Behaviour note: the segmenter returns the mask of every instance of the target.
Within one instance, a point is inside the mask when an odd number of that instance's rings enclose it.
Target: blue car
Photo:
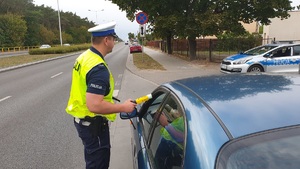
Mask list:
[[[224,75],[188,78],[167,83],[160,86],[152,92],[152,99],[144,103],[137,111],[130,114],[123,113],[119,114],[122,119],[132,119],[133,143],[132,147],[134,167],[140,169],[256,169],[295,169],[300,167],[300,75],[296,74],[282,75],[260,74],[236,74],[234,75]]]

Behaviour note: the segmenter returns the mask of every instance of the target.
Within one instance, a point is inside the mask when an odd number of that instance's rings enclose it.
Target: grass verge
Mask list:
[[[0,69],[10,67],[34,62],[48,59],[53,58],[60,56],[62,56],[62,54],[46,54],[42,55],[25,55],[8,57],[0,58]],[[166,70],[163,66],[146,54],[144,53],[134,53],[133,56],[133,62],[136,67],[140,69],[157,70]]]
[[[148,55],[144,53],[133,53],[133,62],[136,67],[140,69],[162,70],[166,70],[163,66],[153,59]]]
[[[44,55],[26,55],[16,56],[0,58],[0,68],[5,68],[13,66],[21,65],[23,64],[30,63],[34,62],[51,58],[57,57],[63,55],[61,54],[46,54]]]

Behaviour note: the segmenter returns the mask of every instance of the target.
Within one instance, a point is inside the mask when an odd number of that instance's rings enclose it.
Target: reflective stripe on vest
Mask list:
[[[181,133],[182,139],[184,136],[184,120],[182,116],[176,119],[171,123],[168,125],[172,125],[170,126],[174,128],[173,129],[180,133]],[[169,134],[168,130],[164,127],[160,129],[160,132],[163,138],[167,140],[171,141],[176,144],[182,149],[183,149],[183,141],[185,140],[181,140],[181,142],[177,142],[175,138],[172,138],[176,135],[172,135],[170,132]]]
[[[109,121],[113,121],[117,118],[115,113],[109,114],[96,114],[92,112],[90,112],[86,105],[86,92],[87,88],[86,81],[86,76],[89,71],[94,67],[99,64],[103,63],[105,65],[109,72],[110,76],[110,90],[108,95],[104,96],[104,100],[109,102],[114,103],[113,99],[112,99],[114,88],[114,79],[105,62],[101,57],[93,52],[89,49],[83,53],[77,58],[73,68],[72,77],[72,82],[71,87],[70,96],[66,110],[66,112],[75,117],[79,118],[83,118],[87,116],[92,117],[99,115],[106,117]]]

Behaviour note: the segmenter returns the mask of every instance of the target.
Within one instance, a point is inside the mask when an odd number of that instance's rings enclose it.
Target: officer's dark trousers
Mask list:
[[[91,122],[92,123],[90,126],[86,126],[82,125],[82,122],[78,123],[74,121],[75,126],[78,132],[79,137],[81,138],[84,146],[84,153],[86,164],[86,169],[108,169],[109,165],[110,157],[110,139],[109,128],[106,120],[103,125],[103,120],[96,120]]]

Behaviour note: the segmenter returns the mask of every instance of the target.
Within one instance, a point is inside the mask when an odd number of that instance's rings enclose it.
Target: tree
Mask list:
[[[53,44],[53,42],[56,38],[55,33],[45,27],[45,26],[42,25],[40,26],[39,35],[41,38],[40,44]]]
[[[67,29],[69,30],[65,31],[69,33],[67,34],[70,34],[73,38],[73,43],[84,43],[82,42],[86,43],[91,41],[91,37],[90,33],[87,32],[89,31],[87,31],[89,27],[83,26],[79,26],[77,27],[72,27]]]
[[[135,37],[134,33],[128,33],[128,39],[130,40],[135,38]]]
[[[19,15],[23,15],[25,12],[27,7],[32,5],[33,0],[0,0],[0,14],[6,14],[11,13]]]
[[[72,35],[69,34],[65,32],[62,32],[62,35],[63,43],[73,43],[73,39]]]
[[[18,15],[8,14],[4,14],[6,15],[0,15],[0,46],[22,46],[25,38],[25,34],[27,29],[26,24],[26,22]]]
[[[39,25],[39,17],[40,19],[42,15],[41,15],[40,11],[34,10],[27,10],[27,12],[24,18],[26,20],[27,28],[27,32],[25,36],[25,40],[24,45],[27,46],[35,46],[40,45],[42,40],[39,33],[41,25],[40,23]]]
[[[171,16],[167,17],[163,16],[158,16],[155,23],[156,23],[155,29],[153,31],[155,37],[163,37],[163,38],[166,42],[167,46],[167,50],[168,54],[172,54],[171,41],[172,43],[173,36],[175,36],[176,32],[174,25],[176,24],[176,20],[177,20],[176,16]]]
[[[45,7],[44,5],[39,6],[32,4],[33,0],[0,0],[0,18],[1,16],[0,24],[0,46],[14,46],[17,44],[23,44],[27,46],[34,46],[39,45],[43,43],[55,44],[60,42],[59,35],[59,29],[57,11],[49,7]],[[73,43],[83,43],[90,42],[90,35],[86,30],[94,25],[94,23],[90,21],[86,18],[81,18],[75,14],[71,12],[66,12],[60,11],[61,17],[61,23],[63,39],[64,42]],[[19,17],[16,17],[14,22],[15,26],[10,23],[14,19],[8,18],[8,14]],[[9,34],[10,30],[17,31],[22,31],[16,35],[16,32]],[[25,38],[22,30],[16,30],[16,28],[25,30]],[[15,29],[10,29],[13,27]],[[15,39],[18,37],[20,39]],[[25,26],[22,24],[25,23]],[[9,20],[10,22],[6,22]],[[22,42],[18,41],[21,40]]]
[[[243,34],[245,31],[240,22],[249,23],[256,21],[265,24],[270,24],[270,18],[279,17],[283,19],[289,16],[287,12],[292,9],[289,0],[240,0],[236,1],[228,0],[192,0],[188,1],[180,0],[155,0],[151,1],[145,0],[112,0],[112,2],[118,5],[120,9],[126,11],[127,17],[133,21],[135,12],[140,10],[148,13],[149,19],[149,23],[153,28],[153,32],[163,38],[167,39],[168,46],[170,37],[177,36],[183,38],[187,38],[189,42],[190,59],[194,59],[196,55],[196,38],[201,36],[214,35],[219,35],[225,32],[232,32],[236,34]]]
[[[138,0],[113,0],[112,2],[118,5],[120,9],[126,11],[128,19],[133,20],[134,20],[135,16],[135,13],[140,10],[145,12],[147,13],[149,18],[148,21],[148,25],[150,25],[152,29],[151,34],[153,31],[153,35],[157,37],[160,37],[166,40],[168,45],[168,53],[172,53],[171,48],[171,39],[173,38],[174,32],[174,25],[175,23],[168,19],[172,14],[173,16],[175,11],[176,12],[180,11],[178,7],[182,4],[182,0],[162,0],[164,1],[156,0],[152,1]]]

